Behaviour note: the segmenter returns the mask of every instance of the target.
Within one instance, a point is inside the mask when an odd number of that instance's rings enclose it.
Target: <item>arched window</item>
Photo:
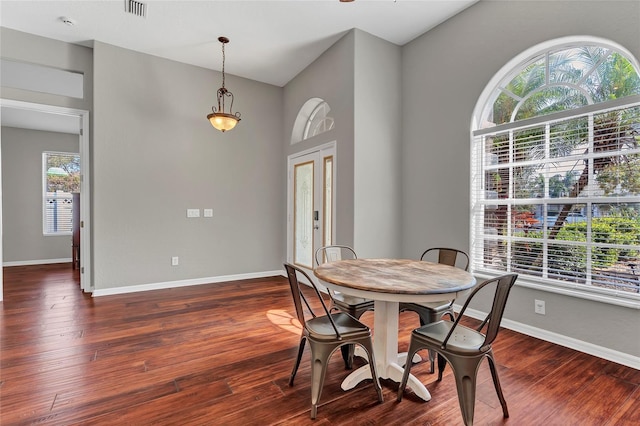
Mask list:
[[[312,137],[327,131],[333,129],[334,125],[334,119],[330,115],[331,109],[327,102],[319,98],[310,98],[303,106],[300,110],[294,124],[291,140],[291,144],[293,144]]]
[[[472,144],[472,266],[474,271],[495,274],[516,272],[539,283],[640,300],[640,75],[637,61],[625,49],[603,40],[562,39],[529,50],[503,68],[487,87],[476,107]]]

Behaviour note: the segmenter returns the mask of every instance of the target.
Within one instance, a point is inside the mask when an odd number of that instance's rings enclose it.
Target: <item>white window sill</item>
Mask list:
[[[545,283],[542,279],[538,279],[531,277],[526,277],[519,275],[515,285],[536,290],[579,298],[597,302],[620,306],[627,308],[640,310],[640,293],[632,293],[619,291],[613,292],[606,292],[593,287],[586,287],[590,290],[584,290],[585,286],[580,284],[564,283],[557,284]],[[492,273],[484,271],[474,271],[473,274],[479,282],[488,279],[494,278],[502,274],[496,273]]]

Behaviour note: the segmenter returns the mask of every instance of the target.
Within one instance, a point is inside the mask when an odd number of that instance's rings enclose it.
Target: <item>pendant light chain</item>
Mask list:
[[[225,44],[223,41],[222,46],[222,88],[225,88]]]

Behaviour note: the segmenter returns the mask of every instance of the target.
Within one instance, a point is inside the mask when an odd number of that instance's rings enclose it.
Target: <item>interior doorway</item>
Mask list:
[[[55,130],[56,126],[71,126],[65,132],[77,134],[79,141],[79,151],[81,168],[80,175],[80,263],[79,268],[81,289],[88,292],[93,290],[91,274],[90,205],[91,196],[90,191],[90,155],[89,132],[89,111],[56,106],[4,99],[0,99],[0,106],[2,110],[2,126],[10,116],[13,122],[7,126],[38,130],[61,131]],[[0,273],[0,301],[3,300],[3,275]],[[2,200],[0,196],[0,223],[2,223]],[[0,189],[2,182],[2,167],[0,162]],[[4,260],[4,255],[0,244],[0,259]],[[0,226],[0,238],[4,234]],[[2,152],[2,147],[0,143],[0,159]],[[71,236],[69,251],[71,256]]]
[[[288,156],[288,229],[287,258],[289,262],[306,269],[311,270],[314,265],[314,253],[320,246],[333,244],[335,237],[335,186],[336,154],[335,141],[323,146]]]

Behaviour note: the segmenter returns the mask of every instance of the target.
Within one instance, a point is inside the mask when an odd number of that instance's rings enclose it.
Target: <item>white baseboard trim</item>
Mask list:
[[[636,369],[640,370],[640,357],[636,357],[632,355],[596,345],[570,337],[503,318],[501,326],[508,329],[533,337],[598,357]],[[483,320],[487,314],[476,310],[468,308],[465,314],[473,318]],[[458,312],[461,307],[457,306],[455,310]]]
[[[258,278],[262,278],[276,276],[285,276],[284,270],[276,270],[274,271],[269,271],[232,275],[200,278],[184,280],[163,282],[110,288],[104,289],[94,289],[92,295],[94,297],[113,295],[154,290],[174,288],[196,285],[209,284],[230,281]]]
[[[20,266],[25,266],[45,264],[71,263],[73,258],[60,258],[58,259],[49,259],[35,260],[17,261],[13,261],[3,262],[3,267]]]

